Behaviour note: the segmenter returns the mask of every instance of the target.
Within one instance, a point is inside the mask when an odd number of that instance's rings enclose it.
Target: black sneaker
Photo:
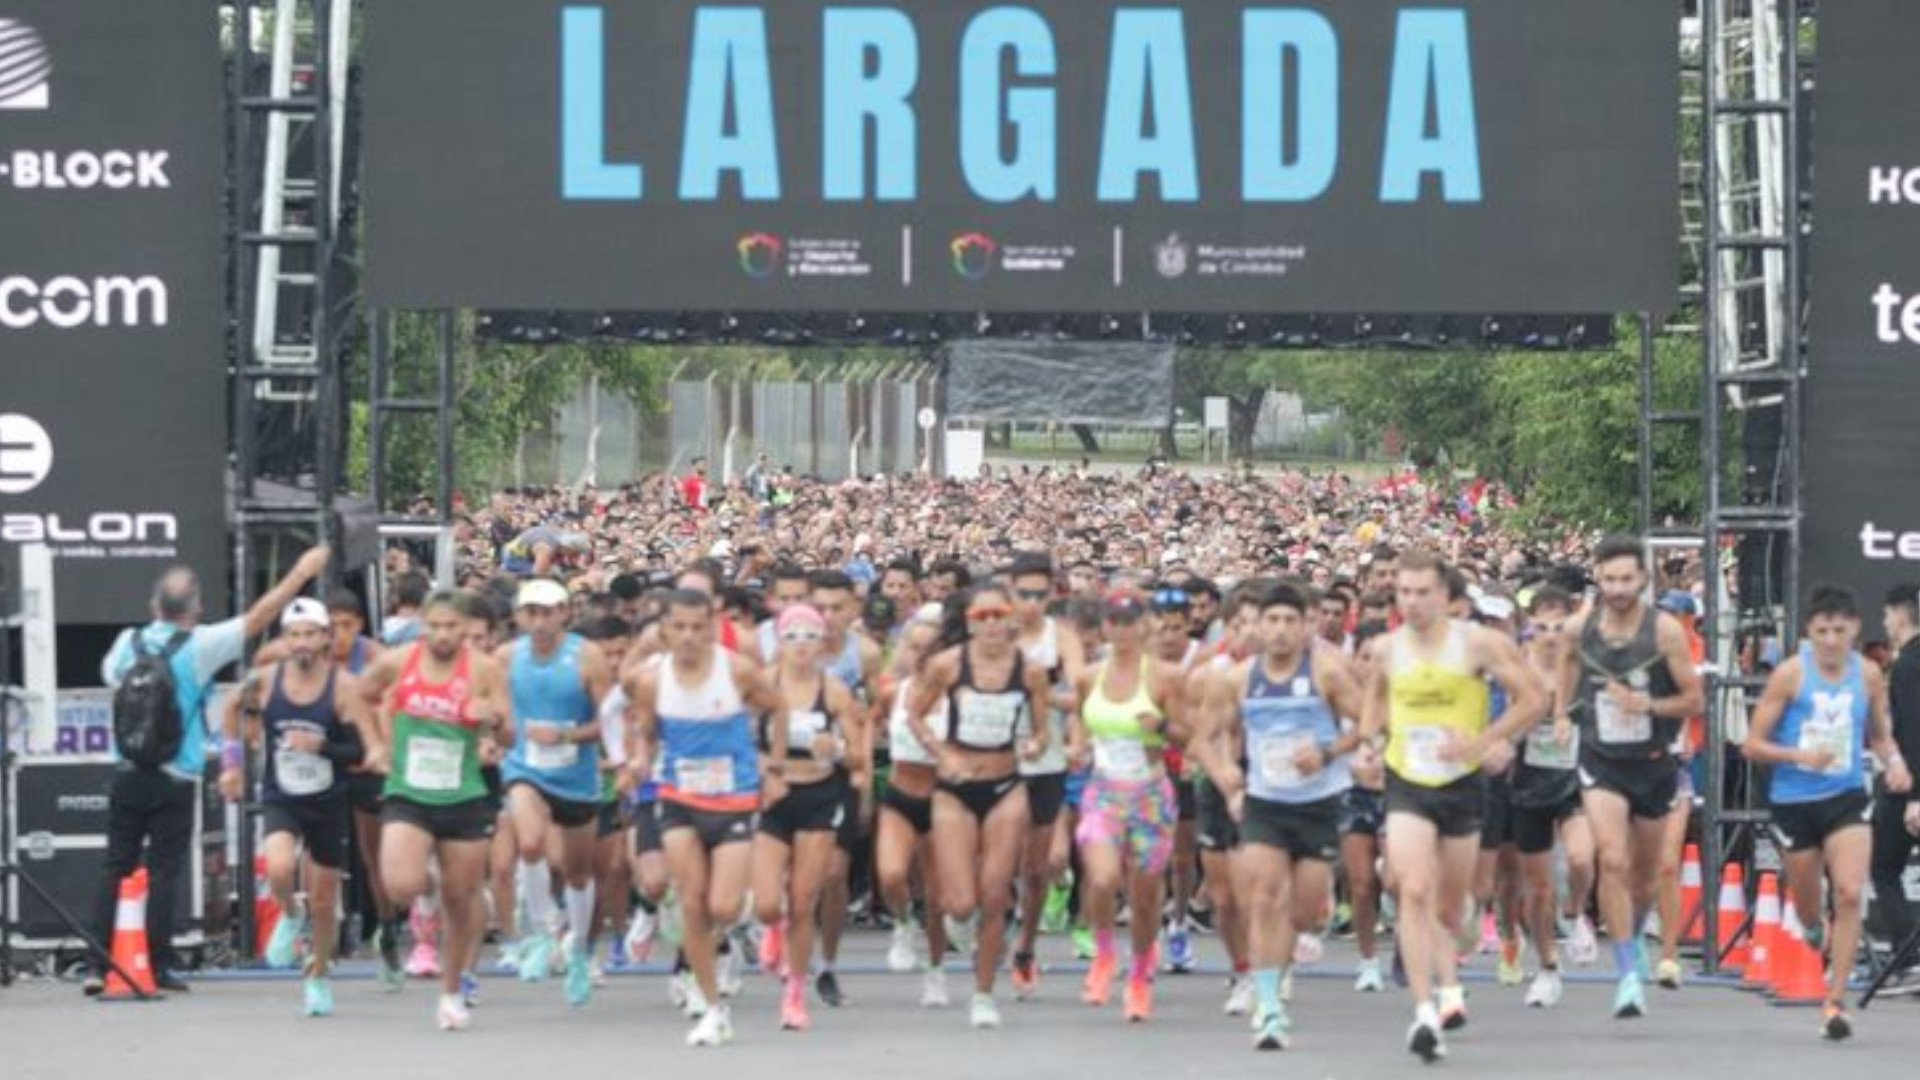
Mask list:
[[[839,1008],[846,1004],[846,998],[839,985],[835,973],[830,970],[823,970],[817,978],[815,985],[816,991],[821,1000],[830,1007]]]
[[[161,991],[173,993],[188,993],[192,988],[176,974],[166,971],[157,973],[155,980],[156,987]]]
[[[1423,1062],[1431,1064],[1445,1055],[1444,1044],[1439,1033],[1430,1025],[1417,1020],[1409,1031],[1407,1046],[1410,1052],[1421,1058]]]
[[[104,979],[98,975],[90,975],[82,983],[83,994],[87,997],[98,997],[104,992],[105,984]]]

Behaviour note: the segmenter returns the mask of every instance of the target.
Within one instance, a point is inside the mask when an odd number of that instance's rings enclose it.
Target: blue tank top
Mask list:
[[[1313,682],[1310,649],[1292,676],[1276,683],[1267,676],[1263,658],[1252,661],[1242,713],[1246,737],[1248,795],[1268,801],[1296,804],[1315,802],[1340,794],[1353,785],[1347,759],[1335,759],[1314,775],[1302,777],[1292,761],[1301,745],[1316,745],[1325,751],[1339,736],[1339,722]]]
[[[849,631],[844,646],[839,655],[824,663],[824,672],[836,678],[862,703],[866,703],[866,685],[860,645],[862,639]]]
[[[534,656],[531,639],[523,638],[515,643],[508,672],[516,733],[515,745],[503,763],[501,775],[504,782],[524,781],[551,795],[572,801],[595,802],[599,793],[599,744],[568,741],[553,745],[534,744],[528,737],[529,728],[554,725],[569,732],[585,724],[598,728],[598,720],[581,675],[580,656],[584,642],[577,634],[567,634],[553,655],[541,661]]]
[[[1831,749],[1836,755],[1833,765],[1825,771],[1812,771],[1797,765],[1780,765],[1773,768],[1770,790],[1771,802],[1788,804],[1812,802],[1866,789],[1863,752],[1869,713],[1868,694],[1863,674],[1862,657],[1857,652],[1850,655],[1845,676],[1836,683],[1821,676],[1811,645],[1803,642],[1799,652],[1802,673],[1800,689],[1786,709],[1772,737],[1777,745],[1807,749]]]
[[[325,755],[296,750],[287,745],[286,736],[294,732],[316,734],[325,742],[340,742],[347,734],[335,707],[335,669],[329,668],[326,683],[315,701],[297,705],[286,695],[282,682],[285,665],[277,665],[270,693],[261,712],[266,755],[261,794],[264,802],[304,802],[324,800],[339,793],[343,772]]]

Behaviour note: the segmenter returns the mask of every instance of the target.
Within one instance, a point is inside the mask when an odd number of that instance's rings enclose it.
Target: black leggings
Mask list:
[[[971,813],[983,825],[996,805],[1020,786],[1020,779],[1017,775],[996,779],[953,782],[941,780],[937,789],[956,797]]]

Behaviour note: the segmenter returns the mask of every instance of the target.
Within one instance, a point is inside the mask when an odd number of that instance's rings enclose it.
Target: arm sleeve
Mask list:
[[[324,756],[336,764],[349,767],[360,764],[365,756],[365,747],[357,729],[350,725],[341,725],[338,735],[328,739],[321,751]]]
[[[221,670],[241,660],[246,637],[244,616],[236,616],[221,622],[198,628],[194,632],[193,648],[196,673],[201,685],[210,684]]]

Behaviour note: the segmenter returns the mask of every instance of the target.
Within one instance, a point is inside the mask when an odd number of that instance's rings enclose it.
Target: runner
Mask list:
[[[346,864],[350,817],[345,778],[347,768],[365,766],[376,772],[384,765],[365,751],[372,723],[354,678],[331,662],[328,638],[330,614],[318,600],[301,598],[292,601],[279,618],[287,660],[256,669],[226,709],[221,792],[228,802],[239,802],[244,782],[243,745],[267,748],[261,782],[263,848],[268,885],[282,912],[264,954],[269,968],[292,968],[298,941],[311,930],[310,952],[304,968],[304,1015],[319,1017],[333,1014],[333,998],[329,978],[336,942],[339,875]],[[305,909],[295,905],[296,871],[305,882]],[[243,744],[240,720],[243,711],[248,720]]]
[[[688,1006],[699,1018],[687,1037],[689,1046],[720,1046],[733,1038],[729,1009],[720,999],[715,960],[718,939],[739,918],[750,871],[754,813],[763,798],[771,805],[785,795],[783,773],[788,725],[785,706],[753,662],[719,645],[711,597],[683,588],[668,594],[660,629],[668,654],[659,665],[629,665],[625,679],[635,729],[629,770],[642,780],[658,746],[661,783],[656,811],[669,871],[680,900],[684,951],[698,987]],[[762,767],[749,713],[774,714],[769,721],[770,758]]]
[[[1210,779],[1205,762],[1217,759],[1202,753],[1196,744],[1203,741],[1214,744],[1213,755],[1235,755],[1237,747],[1223,742],[1232,734],[1227,728],[1199,722],[1189,746],[1189,760],[1195,767],[1196,840],[1202,871],[1214,915],[1214,926],[1231,966],[1223,1012],[1234,1017],[1251,1014],[1257,990],[1251,972],[1247,920],[1240,898],[1250,892],[1239,857],[1240,832],[1223,795]],[[1223,606],[1224,635],[1214,654],[1188,678],[1187,701],[1197,719],[1201,716],[1201,703],[1215,681],[1230,680],[1230,669],[1258,647],[1253,633],[1259,616],[1255,598],[1274,582],[1257,579],[1231,589]],[[1244,773],[1244,756],[1235,760]]]
[[[1342,865],[1346,876],[1352,924],[1359,957],[1353,990],[1364,993],[1382,993],[1385,987],[1377,946],[1383,884],[1378,866],[1383,850],[1382,840],[1386,824],[1384,789],[1385,775],[1379,745],[1363,739],[1349,762],[1354,785],[1346,791],[1340,823]],[[1356,685],[1369,687],[1377,669],[1377,644],[1388,631],[1384,620],[1359,623],[1351,636],[1353,651],[1351,665]]]
[[[822,885],[832,866],[836,841],[848,810],[851,788],[845,761],[857,730],[853,697],[836,679],[821,672],[821,644],[827,625],[819,610],[803,603],[788,606],[778,618],[779,650],[770,678],[782,701],[787,731],[782,762],[787,789],[784,798],[763,808],[753,849],[752,887],[758,920],[765,928],[761,960],[768,973],[780,974],[784,963],[785,990],[781,1010],[781,1026],[788,1030],[805,1030],[810,1024],[806,1006],[806,981],[814,931],[814,913],[822,902]],[[763,716],[761,748],[771,758],[773,751],[768,729],[775,718]]]
[[[1286,969],[1293,962],[1296,932],[1315,923],[1332,886],[1332,864],[1339,854],[1338,821],[1351,777],[1345,758],[1361,741],[1358,731],[1342,732],[1339,717],[1358,713],[1362,698],[1340,650],[1317,641],[1309,619],[1310,603],[1301,588],[1282,582],[1256,598],[1258,655],[1239,663],[1209,686],[1204,723],[1229,735],[1201,743],[1213,757],[1208,766],[1240,828],[1242,875],[1256,989],[1256,1049],[1281,1050],[1290,1044],[1290,1022],[1280,992]],[[1223,742],[1234,751],[1220,753]]]
[[[384,653],[362,677],[363,698],[381,706],[381,745],[373,756],[391,763],[384,795],[381,875],[396,906],[404,910],[429,893],[429,860],[438,860],[441,917],[441,994],[435,1016],[442,1030],[466,1029],[471,1018],[462,995],[461,976],[473,963],[484,927],[481,890],[495,817],[479,770],[483,761],[497,761],[512,737],[511,705],[503,672],[490,658],[465,645],[464,593],[440,591],[429,596],[422,611],[422,639],[411,646]]]
[[[1107,1004],[1119,963],[1114,937],[1116,895],[1124,886],[1131,906],[1131,970],[1126,983],[1124,1015],[1129,1022],[1144,1022],[1151,1014],[1157,926],[1147,915],[1161,910],[1167,864],[1172,855],[1176,800],[1164,759],[1166,748],[1187,738],[1182,706],[1183,683],[1181,670],[1161,664],[1144,653],[1146,601],[1139,593],[1124,591],[1111,594],[1104,604],[1104,635],[1111,649],[1109,658],[1081,676],[1075,688],[1081,704],[1070,720],[1070,760],[1082,762],[1091,754],[1092,775],[1081,801],[1081,818],[1075,837],[1080,846],[1086,914],[1096,934],[1096,953],[1081,998],[1095,1007]]]
[[[991,992],[1005,943],[1005,920],[1012,898],[1009,890],[1032,822],[1026,792],[1017,771],[1016,760],[1036,761],[1048,750],[1045,723],[1024,742],[1018,734],[1023,715],[1050,706],[1050,688],[1044,671],[1026,663],[1017,645],[1011,597],[1001,586],[988,585],[962,596],[956,607],[964,616],[964,629],[948,626],[939,644],[953,643],[936,654],[917,679],[909,703],[909,724],[922,745],[933,748],[940,780],[933,797],[933,847],[950,935],[963,942],[974,937],[975,987],[969,1021],[976,1028],[998,1028],[1002,1020]],[[928,723],[942,697],[947,699],[946,727],[937,736]]]
[[[1028,666],[1045,674],[1050,686],[1049,707],[1032,715],[1047,717],[1044,754],[1032,760],[1022,760],[1017,768],[1026,788],[1031,824],[1023,854],[1019,894],[1019,934],[1009,976],[1018,998],[1027,1000],[1038,993],[1039,971],[1035,951],[1044,903],[1049,890],[1064,877],[1068,867],[1071,841],[1061,815],[1065,800],[1068,766],[1064,733],[1068,715],[1074,708],[1074,690],[1084,673],[1083,652],[1072,625],[1047,613],[1055,594],[1052,560],[1043,553],[1022,553],[1013,562],[1005,575],[1011,588],[1019,642]],[[1032,725],[1020,731],[1021,740],[1037,738]]]
[[[883,897],[894,922],[887,966],[896,973],[913,970],[915,937],[918,927],[913,916],[911,882],[918,869],[925,901],[926,958],[921,1001],[922,1007],[945,1007],[948,997],[943,962],[947,946],[936,861],[926,840],[932,828],[932,796],[937,779],[933,755],[914,733],[907,714],[913,686],[938,640],[943,615],[939,605],[927,604],[914,614],[899,639],[893,670],[898,686],[890,697],[889,742],[892,765],[879,810],[876,867]],[[946,698],[937,699],[929,724],[937,730],[946,730]]]
[[[625,950],[631,964],[645,963],[650,957],[654,942],[661,929],[661,906],[668,897],[669,879],[656,809],[659,787],[657,776],[658,752],[650,762],[636,759],[638,748],[628,741],[626,759],[621,765],[621,787],[630,790],[627,802],[632,835],[629,863],[635,894],[635,907],[626,933]],[[632,671],[658,666],[664,654],[644,651],[642,644],[655,620],[650,618],[635,626],[634,641],[621,668],[621,682],[609,695],[609,701],[618,701],[628,732],[632,729],[631,707],[625,691]],[[669,983],[670,989],[685,989],[678,977]]]
[[[572,945],[565,957],[567,1003],[578,1008],[590,1002],[589,946],[595,911],[594,850],[598,816],[600,740],[598,709],[613,680],[606,658],[598,646],[565,629],[570,607],[566,589],[554,580],[535,578],[521,584],[515,602],[515,615],[522,637],[496,651],[495,660],[507,670],[517,739],[501,770],[519,853],[523,898],[529,922],[520,955],[519,976],[524,982],[544,981],[556,950],[554,892],[549,860],[549,833],[558,831],[565,896],[565,918]]]
[[[630,963],[623,934],[633,881],[632,866],[627,856],[629,827],[628,800],[635,790],[634,776],[623,768],[629,757],[626,740],[628,721],[627,698],[615,678],[597,711],[602,751],[600,764],[593,863],[597,908],[586,946],[592,983],[596,988],[607,984],[596,948],[603,931],[611,929],[614,935],[610,953],[613,966],[623,967]],[[633,640],[632,625],[618,614],[591,616],[581,623],[580,635],[602,650],[609,673],[620,673]]]
[[[1362,737],[1386,733],[1387,859],[1399,899],[1396,934],[1416,1012],[1408,1034],[1408,1049],[1429,1063],[1445,1055],[1442,1028],[1457,1029],[1467,1022],[1465,998],[1449,936],[1461,933],[1464,904],[1474,864],[1485,795],[1481,767],[1499,770],[1512,758],[1512,740],[1524,734],[1544,713],[1545,693],[1512,642],[1493,632],[1447,618],[1446,563],[1428,551],[1414,550],[1399,556],[1394,573],[1397,606],[1404,625],[1384,638],[1377,656],[1378,671],[1364,711]],[[1509,704],[1505,714],[1489,722],[1489,678],[1507,690]]]
[[[1176,781],[1177,814],[1172,859],[1172,910],[1164,920],[1165,958],[1167,969],[1174,973],[1189,973],[1197,962],[1191,942],[1189,911],[1197,883],[1198,855],[1198,811],[1194,781],[1182,748],[1169,746],[1166,756],[1168,769]],[[1184,671],[1197,662],[1203,650],[1194,632],[1205,624],[1196,624],[1196,595],[1183,587],[1163,586],[1152,590],[1150,602],[1152,618],[1151,652],[1162,665]]]
[[[1843,1002],[1857,957],[1871,847],[1872,804],[1862,745],[1869,745],[1884,766],[1888,791],[1910,793],[1913,779],[1892,735],[1885,676],[1856,650],[1862,620],[1852,592],[1836,587],[1815,587],[1808,598],[1804,638],[1797,653],[1775,669],[1752,713],[1743,752],[1748,761],[1773,766],[1770,791],[1774,835],[1785,852],[1787,888],[1809,945],[1819,954],[1824,940],[1832,942],[1827,958],[1828,988],[1822,1010],[1822,1037],[1838,1042],[1853,1033]],[[1832,906],[1830,929],[1822,903],[1823,874]]]
[[[1512,782],[1513,764],[1504,769],[1486,774],[1487,806],[1483,821],[1471,895],[1476,910],[1480,913],[1480,952],[1497,954],[1495,977],[1499,986],[1519,986],[1525,979],[1520,938],[1522,891],[1520,856],[1513,829],[1514,812]],[[1469,619],[1513,641],[1518,640],[1517,609],[1510,599],[1468,585],[1463,577],[1459,584],[1470,605]],[[1498,716],[1505,708],[1504,692],[1496,686],[1489,688],[1489,717]],[[1470,920],[1465,932],[1471,935],[1475,929]]]
[[[820,929],[820,968],[814,986],[822,1001],[832,1007],[842,1007],[847,1001],[834,969],[847,918],[855,854],[867,853],[866,839],[873,813],[872,754],[868,732],[873,703],[882,700],[876,686],[884,665],[881,647],[856,629],[862,610],[852,581],[841,571],[817,571],[809,580],[810,602],[825,624],[817,655],[823,671],[849,691],[852,703],[840,722],[845,744],[842,759],[851,771],[850,783],[840,789],[843,805],[818,906]]]
[[[1648,578],[1642,544],[1632,537],[1609,537],[1595,548],[1592,571],[1600,592],[1600,605],[1568,619],[1565,632],[1569,642],[1562,667],[1561,699],[1574,709],[1580,729],[1579,766],[1583,806],[1597,842],[1599,908],[1613,942],[1619,981],[1612,1011],[1617,1019],[1635,1018],[1646,1014],[1645,982],[1649,974],[1641,930],[1655,900],[1664,826],[1678,799],[1678,766],[1671,750],[1684,719],[1704,709],[1704,696],[1680,623],[1646,602]]]

